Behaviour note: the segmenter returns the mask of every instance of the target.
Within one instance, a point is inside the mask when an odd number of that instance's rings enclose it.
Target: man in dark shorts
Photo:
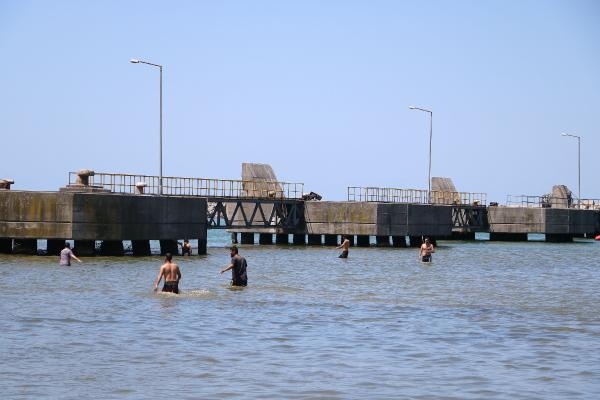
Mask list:
[[[232,270],[232,277],[231,286],[240,286],[244,287],[247,286],[247,264],[246,259],[238,254],[238,248],[235,246],[230,247],[231,262],[228,266],[221,270],[221,274],[229,270]]]
[[[178,283],[182,276],[178,265],[172,262],[172,257],[171,253],[166,253],[166,257],[165,262],[160,268],[159,272],[154,284],[154,291],[157,291],[160,282],[164,277],[164,284],[161,292],[169,292],[179,294]]]
[[[343,236],[342,237],[342,243],[341,245],[336,247],[336,249],[342,249],[342,253],[337,257],[340,258],[347,258],[349,253],[350,242],[348,238],[349,237],[345,235]]]
[[[431,262],[432,260],[432,255],[435,251],[434,245],[431,243],[429,238],[425,238],[420,248],[420,254],[419,252],[420,260],[423,262]]]

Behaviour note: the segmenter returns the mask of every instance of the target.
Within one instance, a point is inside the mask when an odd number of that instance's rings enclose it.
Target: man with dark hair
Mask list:
[[[350,242],[348,238],[348,236],[344,235],[342,237],[342,241],[341,245],[336,247],[336,249],[342,249],[342,253],[337,257],[339,258],[347,258],[349,253]]]
[[[433,245],[428,237],[425,237],[424,241],[421,246],[420,249],[419,256],[421,261],[424,262],[431,262],[432,260],[432,255],[435,251],[434,245]]]
[[[71,259],[73,259],[80,263],[81,263],[81,260],[75,256],[73,252],[70,247],[70,243],[66,241],[65,246],[65,247],[60,253],[60,258],[59,265],[64,266],[70,266],[71,264]]]
[[[233,271],[232,272],[232,277],[231,286],[247,286],[247,264],[246,259],[238,254],[238,248],[235,246],[230,247],[231,263],[220,271],[221,274],[229,270]]]
[[[157,291],[158,286],[162,278],[164,278],[164,285],[161,292],[169,292],[179,294],[178,283],[182,276],[179,268],[177,264],[172,262],[172,257],[171,253],[166,253],[165,263],[161,266],[157,277],[154,284],[154,291]]]

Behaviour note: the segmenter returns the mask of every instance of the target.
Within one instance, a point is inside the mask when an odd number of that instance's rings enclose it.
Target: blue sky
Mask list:
[[[0,164],[0,178],[15,179],[14,190],[57,190],[68,182],[68,172],[88,167],[98,172],[159,175],[159,69],[129,62],[132,57],[163,65],[163,175],[240,180],[242,162],[270,163],[280,181],[304,183],[305,191],[317,191],[327,200],[345,200],[348,185],[417,189],[427,189],[429,138],[429,115],[407,108],[412,105],[433,110],[432,176],[451,177],[459,191],[487,193],[487,200],[505,203],[507,195],[544,195],[556,184],[565,184],[577,194],[578,163],[576,139],[561,136],[561,131],[581,136],[581,197],[600,199],[598,168],[600,97],[600,1],[349,1],[50,1],[0,0],[0,129],[4,151]]]

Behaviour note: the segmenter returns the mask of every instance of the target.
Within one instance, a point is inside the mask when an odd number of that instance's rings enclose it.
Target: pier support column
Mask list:
[[[389,247],[390,245],[390,243],[389,236],[376,236],[376,246],[379,247]]]
[[[260,233],[259,236],[259,244],[264,245],[272,245],[273,243],[273,234]]]
[[[80,257],[81,256],[95,256],[95,240],[74,240],[74,245],[72,249],[76,256]]]
[[[0,238],[0,253],[3,254],[10,254],[12,253],[13,245],[13,240],[11,239],[2,238],[1,240]]]
[[[14,239],[13,254],[32,255],[37,255],[37,239]]]
[[[244,244],[249,244],[253,245],[254,243],[254,233],[241,232],[241,243]]]
[[[357,235],[357,246],[360,247],[369,247],[370,245],[370,236],[368,235]]]
[[[48,239],[47,242],[47,249],[46,254],[50,256],[59,256],[62,249],[64,249],[66,240],[62,239]]]
[[[324,244],[327,246],[336,246],[339,244],[338,241],[338,235],[335,235],[327,234],[325,235],[324,236]]]
[[[133,256],[151,256],[150,242],[147,240],[132,240],[132,246]]]
[[[306,245],[306,235],[304,234],[294,234],[293,237],[293,244],[296,245]]]
[[[231,232],[231,243],[234,244],[238,244],[238,240],[237,233],[235,232]]]
[[[276,244],[281,245],[289,244],[289,235],[287,234],[276,234]]]
[[[308,236],[308,244],[311,245],[322,245],[322,235],[310,234]]]
[[[178,255],[179,253],[179,248],[178,244],[176,240],[169,239],[167,240],[160,240],[160,251],[162,256],[166,255],[166,253],[170,253],[173,255]]]
[[[392,246],[398,248],[405,248],[407,247],[406,236],[392,236]]]
[[[573,242],[573,235],[571,234],[545,234],[545,240],[546,242],[555,243],[566,243]]]
[[[528,239],[527,233],[508,233],[494,232],[490,232],[489,236],[489,240],[492,241],[527,241]]]
[[[207,253],[207,240],[206,238],[204,239],[198,239],[198,255],[206,255]]]
[[[118,241],[104,240],[101,244],[100,251],[100,255],[105,256],[123,256],[124,252],[123,241]]]

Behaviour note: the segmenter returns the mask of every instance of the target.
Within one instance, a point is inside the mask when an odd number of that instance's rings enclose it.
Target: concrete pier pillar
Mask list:
[[[206,255],[207,253],[207,239],[198,239],[198,255]]]
[[[528,237],[527,233],[508,233],[494,232],[490,232],[489,239],[491,241],[527,241]]]
[[[276,234],[275,240],[277,245],[284,245],[289,244],[289,235],[287,234]]]
[[[251,233],[246,232],[242,232],[241,235],[241,244],[248,244],[253,245],[254,243],[254,233],[250,232]]]
[[[304,234],[294,234],[293,237],[293,244],[296,245],[306,245],[306,235]]]
[[[231,243],[234,244],[238,244],[238,237],[236,232],[231,232]]]
[[[379,247],[389,247],[390,245],[390,241],[389,236],[376,236],[376,246]]]
[[[573,235],[571,234],[545,234],[545,240],[546,242],[555,243],[568,243],[573,242]]]
[[[313,234],[309,234],[308,237],[308,244],[311,245],[322,245],[322,237],[321,235]]]
[[[74,240],[73,251],[77,257],[86,256],[95,256],[95,240]]]
[[[61,251],[65,248],[65,242],[67,242],[63,239],[48,239],[47,242],[47,249],[46,254],[50,256],[59,256]]]
[[[14,243],[12,252],[14,254],[31,255],[37,255],[37,239],[14,239]]]
[[[132,240],[132,247],[133,255],[136,256],[149,256],[151,255],[151,251],[150,244],[149,240]]]
[[[406,236],[392,236],[392,246],[396,248],[405,248],[407,247]]]
[[[104,240],[101,244],[100,251],[100,255],[105,256],[123,256],[124,252],[123,241],[118,241]]]
[[[160,240],[160,251],[162,256],[166,255],[166,253],[170,253],[173,255],[178,255],[179,253],[179,246],[176,240],[168,239],[166,240]]]
[[[259,244],[264,245],[272,245],[273,243],[273,234],[260,233],[259,236]]]
[[[10,254],[12,253],[13,245],[13,240],[11,239],[3,238],[1,239],[0,240],[0,253],[3,254]]]
[[[360,247],[369,247],[370,245],[370,236],[368,235],[357,235],[357,246]]]
[[[324,236],[324,244],[327,246],[336,246],[339,244],[338,241],[338,235],[335,235],[327,234],[325,235]]]

